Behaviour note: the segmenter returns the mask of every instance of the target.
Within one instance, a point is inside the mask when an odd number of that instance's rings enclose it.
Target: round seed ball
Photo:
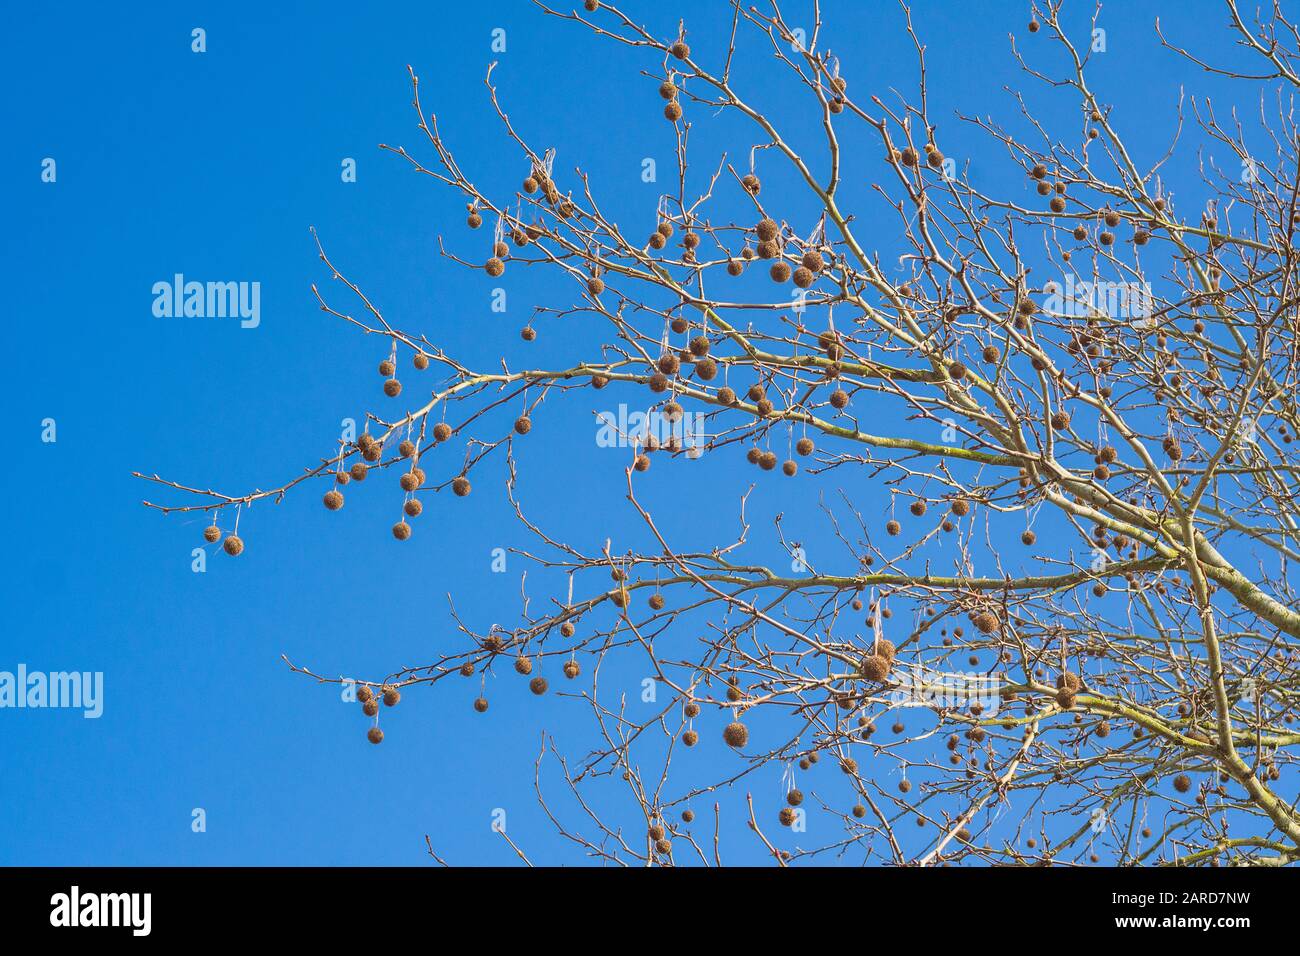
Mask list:
[[[435,439],[439,442],[445,441],[452,435],[452,429],[446,422],[439,422],[434,428],[433,432]]]
[[[868,680],[879,682],[884,680],[888,675],[890,667],[889,660],[880,654],[872,654],[863,658],[860,664],[860,671]]]
[[[344,498],[342,494],[336,490],[331,489],[323,496],[323,503],[328,510],[335,511],[339,510],[344,504]]]
[[[489,705],[487,700],[482,697],[474,699],[473,706],[474,710],[479,713],[483,713],[487,711]]]
[[[373,744],[378,744],[382,742],[384,738],[384,733],[379,727],[371,727],[367,732],[367,739]]]
[[[215,525],[211,525],[204,529],[203,534],[205,540],[210,543],[216,542],[221,536],[221,530]]]
[[[738,721],[733,721],[724,728],[723,737],[725,742],[730,746],[734,748],[742,748],[747,744],[749,736],[748,728],[742,723]]]
[[[529,688],[532,693],[539,696],[545,694],[548,688],[548,683],[545,677],[537,676],[531,679],[529,683]]]
[[[227,536],[223,542],[223,548],[228,555],[237,556],[245,549],[242,540],[236,535],[232,534]]]
[[[411,526],[404,521],[400,521],[392,527],[392,535],[398,540],[403,541],[410,538],[412,531]]]
[[[384,382],[383,389],[384,393],[389,397],[395,397],[400,394],[402,386],[397,379],[389,379]]]
[[[463,476],[459,476],[452,481],[452,488],[454,494],[460,497],[464,497],[470,494],[471,489],[471,485],[468,479]]]

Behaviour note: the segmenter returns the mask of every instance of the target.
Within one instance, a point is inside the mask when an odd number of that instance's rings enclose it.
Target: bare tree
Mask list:
[[[484,630],[456,618],[463,645],[443,658],[358,683],[368,716],[409,688],[514,668],[538,695],[549,689],[540,664],[558,664],[605,744],[575,763],[544,737],[536,788],[555,826],[593,859],[629,864],[719,863],[719,814],[695,823],[691,805],[770,766],[824,770],[816,799],[791,785],[784,807],[748,804],[748,829],[777,861],[836,859],[923,865],[942,861],[1286,864],[1300,856],[1300,811],[1277,789],[1295,763],[1298,615],[1288,570],[1300,544],[1295,509],[1297,271],[1294,252],[1300,167],[1293,99],[1300,82],[1300,34],[1276,7],[1252,22],[1229,0],[1223,8],[1243,62],[1208,63],[1160,35],[1170,57],[1268,89],[1257,123],[1224,119],[1203,99],[1179,105],[1179,137],[1165,155],[1143,160],[1088,83],[1090,50],[1071,39],[1056,2],[1040,3],[1013,51],[1027,80],[1069,97],[1076,111],[1054,133],[1019,97],[1018,135],[986,117],[957,117],[994,143],[1031,186],[1032,202],[983,193],[946,154],[927,100],[925,49],[904,6],[919,82],[912,98],[855,97],[851,60],[835,56],[815,5],[812,30],[796,32],[779,9],[734,4],[727,47],[705,51],[649,31],[613,4],[588,0],[581,11],[540,10],[645,62],[676,145],[677,176],[642,233],[627,235],[605,214],[584,173],[556,170],[550,145],[526,142],[487,73],[488,100],[527,177],[513,196],[490,197],[463,171],[411,73],[421,147],[382,147],[466,199],[469,250],[495,228],[490,258],[443,252],[469,270],[553,269],[573,282],[574,303],[536,311],[535,322],[581,314],[605,330],[564,368],[473,369],[418,332],[393,327],[320,248],[326,271],[355,297],[355,307],[317,294],[322,310],[384,340],[384,402],[362,433],[275,489],[231,495],[148,476],[189,501],[150,508],[211,513],[207,539],[238,555],[237,512],[311,488],[334,510],[368,473],[400,471],[404,513],[392,534],[409,538],[428,491],[468,495],[506,473],[505,494],[537,546],[517,552],[569,587],[509,627]],[[552,404],[581,388],[613,389],[654,411],[625,433],[628,509],[646,546],[582,550],[533,517],[516,493],[514,449]],[[727,455],[753,481],[795,481],[817,489],[841,555],[814,562],[775,528],[793,556],[792,572],[751,561],[742,490],[736,539],[691,549],[665,535],[638,490],[665,471],[689,483],[684,457]],[[771,81],[794,84],[821,122],[822,142],[797,147],[733,79],[741,34],[762,44]],[[847,166],[876,180],[907,250],[899,277],[839,202]],[[734,114],[754,130],[746,161],[687,168],[691,124]],[[642,655],[661,691],[652,716],[637,716],[598,684],[602,664],[613,655]],[[1161,168],[1188,144],[1233,158],[1230,168],[1201,163],[1209,204],[1182,210]],[[759,168],[792,167],[818,211],[791,223],[760,183]],[[799,825],[814,805],[838,824],[829,843],[779,850],[771,829]],[[718,749],[713,779],[670,779],[673,754],[693,746]],[[580,823],[554,807],[540,782],[544,761],[560,768]],[[848,477],[889,503],[887,515],[863,514],[861,493],[840,492]],[[586,797],[588,781],[623,782],[627,803]],[[398,383],[410,374],[442,375],[426,401]],[[848,134],[869,136],[874,152],[850,157],[840,144]],[[715,213],[742,200],[748,215]]]

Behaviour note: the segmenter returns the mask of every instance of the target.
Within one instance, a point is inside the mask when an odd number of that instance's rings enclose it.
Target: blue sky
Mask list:
[[[206,574],[190,570],[204,521],[145,510],[140,499],[179,500],[129,477],[136,470],[234,493],[281,484],[329,452],[340,423],[382,403],[374,368],[387,350],[319,310],[308,287],[329,284],[308,232],[314,225],[333,261],[397,323],[475,364],[570,361],[589,338],[578,324],[542,320],[537,344],[518,338],[534,304],[568,306],[573,290],[547,275],[507,272],[508,314],[490,312],[491,281],[438,258],[437,237],[476,260],[487,237],[465,233],[463,203],[376,146],[400,143],[429,159],[413,121],[406,64],[422,76],[422,94],[472,179],[498,194],[515,190],[526,169],[490,117],[482,78],[492,58],[504,103],[533,143],[558,147],[557,169],[581,165],[631,233],[650,230],[659,186],[640,181],[645,156],[671,178],[671,141],[645,57],[515,3],[236,3],[18,6],[0,42],[6,149],[0,155],[9,371],[4,406],[13,461],[0,478],[6,549],[0,669],[103,671],[104,716],[90,721],[69,710],[0,710],[0,864],[393,864],[421,862],[426,832],[451,863],[513,864],[516,856],[490,829],[492,810],[506,808],[511,836],[539,863],[580,860],[542,818],[530,788],[543,728],[571,753],[591,742],[584,706],[495,678],[489,715],[471,712],[478,681],[415,689],[382,721],[389,739],[369,746],[362,716],[334,690],[289,672],[280,655],[324,674],[381,675],[455,644],[447,597],[477,628],[518,614],[521,562],[492,574],[491,549],[529,544],[505,503],[500,460],[477,471],[471,499],[429,494],[413,540],[399,546],[387,532],[401,501],[394,483],[352,494],[342,513],[325,514],[317,486],[241,516],[246,553],[234,561],[212,550]],[[1008,54],[1010,31],[1024,44],[1025,7],[1013,4],[917,3],[915,20],[928,47],[932,108],[949,155],[971,158],[971,175],[985,188],[1026,189],[998,167],[998,151],[953,117],[954,109],[1016,121],[1005,87],[1030,89]],[[623,499],[623,463],[593,443],[592,392],[542,417],[521,449],[521,495],[529,512],[588,548],[610,535],[631,547],[640,532]],[[1110,4],[1102,14],[1108,45],[1092,76],[1130,142],[1150,163],[1166,149],[1179,89],[1219,92],[1222,85],[1158,48],[1151,4]],[[826,0],[823,14],[854,89],[913,92],[916,62],[894,4]],[[731,460],[666,465],[646,490],[672,532],[700,547],[735,536],[737,477]],[[770,520],[779,511],[814,555],[832,543],[816,516],[817,492],[846,481],[867,515],[883,515],[887,500],[865,480],[834,475],[819,486],[760,483],[749,504],[755,555],[782,561]],[[251,330],[230,319],[155,318],[151,286],[178,273],[194,279],[261,282],[261,323]],[[637,19],[667,38],[684,15],[696,56],[716,64],[726,39],[725,5],[627,2]],[[741,164],[753,139],[741,125],[694,112],[698,169],[711,169],[723,149]],[[769,110],[807,133],[806,100],[762,65],[739,71]],[[1168,32],[1211,53],[1225,46],[1203,28],[1222,19],[1217,2],[1164,4]],[[861,217],[880,216],[882,259],[895,243],[863,162],[848,169]],[[734,816],[723,850],[734,863],[762,859]],[[789,172],[763,157],[765,190],[796,189]],[[752,783],[775,813],[776,773]],[[529,579],[535,601],[561,595],[539,575]],[[611,672],[634,695],[643,666]],[[506,29],[506,53],[490,51],[493,28]],[[192,28],[206,30],[206,53],[191,52]],[[357,182],[341,182],[341,162],[356,159]],[[191,832],[193,809],[206,810],[207,832]],[[44,158],[57,161],[57,181],[41,182]],[[57,442],[40,441],[45,418],[57,422]],[[1049,110],[1068,107],[1033,90],[1030,98]],[[1195,156],[1174,163],[1171,176],[1194,170]],[[705,774],[719,754],[691,754]],[[738,815],[743,791],[720,798]]]

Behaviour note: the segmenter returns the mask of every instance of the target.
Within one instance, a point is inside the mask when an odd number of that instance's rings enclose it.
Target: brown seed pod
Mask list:
[[[754,173],[749,173],[742,177],[741,183],[743,188],[752,195],[758,195],[761,189],[761,183],[758,177]]]
[[[245,549],[242,540],[237,535],[231,534],[226,537],[222,545],[226,553],[232,556],[238,556]]]
[[[793,460],[788,460],[783,463],[782,468],[783,474],[788,477],[792,477],[796,475],[798,470],[798,464]]]
[[[1039,180],[1045,179],[1048,171],[1045,165],[1041,164],[1035,164],[1031,169],[1030,174],[1032,178]]]
[[[416,445],[408,439],[406,439],[399,443],[398,449],[399,453],[402,457],[410,457],[416,452]]]
[[[423,505],[418,499],[412,498],[405,502],[403,508],[404,512],[407,516],[414,517],[419,516],[422,512]]]
[[[592,276],[587,283],[587,288],[590,294],[594,296],[598,296],[602,294],[605,288],[605,283],[600,277]]]
[[[835,409],[840,410],[844,409],[849,404],[849,396],[847,392],[841,389],[835,389],[830,396],[830,403]]]
[[[390,707],[394,706],[400,701],[401,697],[399,690],[393,687],[387,687],[383,689],[383,701],[385,705]]]
[[[416,490],[421,485],[418,478],[413,472],[406,472],[399,479],[399,484],[402,490],[409,492]]]
[[[972,838],[972,834],[965,826],[956,831],[955,835],[956,839],[964,843],[969,843]]]
[[[356,692],[357,699],[363,702],[369,701],[374,699],[374,694],[372,688],[367,685],[361,685]]]
[[[1104,246],[1109,246],[1113,244],[1115,240],[1114,234],[1108,231],[1102,231],[1098,237],[1099,242]]]
[[[479,697],[474,700],[473,705],[474,710],[479,713],[483,713],[488,710],[489,704],[485,698]]]
[[[476,212],[471,212],[467,218],[467,225],[472,229],[476,229],[480,227],[482,223],[482,217]]]
[[[917,152],[912,146],[906,146],[898,155],[898,160],[904,167],[915,167],[919,157]]]
[[[1036,540],[1036,534],[1031,530],[1027,530],[1021,534],[1022,543],[1027,546],[1031,546],[1035,544]]]
[[[914,500],[909,506],[909,511],[913,516],[918,517],[924,516],[927,510],[926,502],[919,500]]]
[[[503,274],[505,266],[501,258],[494,256],[487,260],[484,267],[487,274],[492,277],[498,277]]]
[[[531,659],[521,653],[514,661],[514,668],[516,672],[522,675],[528,675],[532,673],[533,666]]]
[[[530,418],[526,416],[521,416],[514,422],[514,431],[521,436],[529,433],[532,427]]]
[[[858,764],[856,760],[851,758],[845,758],[840,761],[840,768],[842,772],[848,775],[853,775],[857,773],[858,769]]]
[[[808,250],[802,257],[802,266],[813,273],[819,273],[824,267],[824,262],[823,258],[819,252],[815,250]]]
[[[538,180],[532,176],[528,176],[523,180],[522,187],[524,192],[528,194],[536,193],[539,187]]]
[[[886,533],[892,536],[896,536],[901,533],[901,524],[896,520],[891,519],[886,524]]]
[[[204,529],[203,534],[204,539],[209,543],[213,543],[220,539],[221,535],[220,529],[215,524],[209,526]]]
[[[661,610],[665,607],[666,602],[662,594],[656,593],[650,596],[648,603],[651,609],[656,611]]]
[[[758,222],[755,228],[760,241],[775,241],[779,234],[780,228],[776,221],[770,218],[764,218]]]
[[[434,426],[433,434],[436,441],[441,442],[445,441],[452,436],[452,430],[451,426],[444,422],[440,422]]]
[[[796,818],[794,810],[789,807],[782,807],[778,813],[778,822],[783,826],[788,827],[792,825]]]
[[[560,631],[561,635],[567,638],[572,637],[576,631],[574,624],[570,621],[566,621],[561,624]]]
[[[463,476],[459,476],[452,481],[452,488],[454,494],[460,497],[464,497],[470,494],[471,489],[471,485],[468,479]]]
[[[580,675],[580,666],[576,660],[569,660],[564,663],[562,670],[566,678],[573,679]]]
[[[680,104],[674,99],[665,105],[663,111],[665,118],[674,123],[680,120],[683,114]]]
[[[393,361],[386,359],[379,363],[378,367],[378,371],[381,376],[391,376],[395,370],[395,365]]]
[[[400,394],[402,386],[397,379],[389,379],[384,382],[383,389],[384,393],[389,397],[395,397]]]
[[[369,699],[362,703],[362,709],[364,714],[369,717],[377,715],[379,709],[378,702],[373,699]]]
[[[795,448],[797,453],[801,456],[808,456],[815,450],[815,446],[813,440],[807,437],[802,437],[796,444]]]
[[[970,512],[970,504],[965,498],[957,498],[952,501],[951,506],[951,510],[953,514],[959,517],[964,517]]]
[[[690,55],[690,48],[688,44],[682,40],[678,40],[669,47],[669,53],[678,60],[686,60]]]
[[[770,276],[774,282],[781,283],[788,281],[791,277],[791,269],[789,264],[782,260],[774,263],[770,269]]]
[[[857,804],[852,807],[851,812],[854,817],[858,819],[865,817],[866,813],[866,806],[859,804]]]
[[[352,465],[349,471],[350,476],[352,480],[359,481],[365,480],[368,470],[367,465],[361,462],[357,462]]]
[[[871,654],[864,657],[860,663],[859,670],[866,679],[875,682],[883,681],[888,677],[890,669],[890,661],[880,654]]]
[[[717,397],[720,404],[729,406],[737,404],[737,396],[734,390],[727,386],[724,386],[718,390]]]
[[[812,285],[815,278],[813,272],[805,267],[801,266],[793,271],[793,282],[797,287],[806,289]]]
[[[1173,785],[1175,789],[1178,793],[1184,794],[1190,791],[1192,784],[1190,777],[1185,774],[1179,774],[1174,778]]]
[[[666,80],[659,85],[659,95],[666,100],[674,100],[677,96],[677,88],[671,80]]]
[[[738,721],[733,721],[724,728],[723,737],[724,741],[730,746],[738,749],[743,747],[747,744],[749,737],[749,732],[747,727],[742,723]]]
[[[373,726],[367,731],[367,739],[373,744],[378,744],[382,742],[384,738],[384,733],[380,728]]]
[[[539,696],[545,694],[548,688],[548,683],[545,677],[537,676],[531,679],[529,683],[529,688],[532,693]]]
[[[698,742],[699,736],[697,732],[693,729],[687,729],[682,735],[682,741],[685,746],[692,747]]]
[[[1064,430],[1069,427],[1071,419],[1069,413],[1062,411],[1057,411],[1051,416],[1050,421],[1051,427],[1056,430]]]
[[[758,465],[761,469],[767,471],[773,470],[776,466],[777,462],[777,457],[775,453],[770,451],[765,451],[760,454]]]
[[[324,495],[323,502],[325,506],[328,510],[335,511],[339,510],[344,504],[344,497],[339,491],[332,489]]]
[[[410,538],[412,531],[411,526],[404,521],[400,521],[392,527],[392,533],[395,539],[400,541],[404,541]]]

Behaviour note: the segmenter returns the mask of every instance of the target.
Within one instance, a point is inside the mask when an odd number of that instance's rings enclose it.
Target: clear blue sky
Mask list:
[[[383,675],[395,666],[424,662],[455,642],[446,597],[478,628],[517,614],[521,563],[491,574],[491,548],[528,545],[504,499],[500,461],[475,472],[476,493],[464,502],[429,493],[414,539],[399,546],[387,532],[401,501],[394,485],[357,491],[337,516],[320,508],[321,485],[243,514],[246,553],[235,561],[213,551],[206,574],[189,569],[204,521],[146,511],[139,500],[166,496],[129,476],[134,469],[233,492],[279,484],[329,452],[340,421],[382,403],[374,368],[385,350],[317,309],[308,284],[327,281],[307,230],[314,224],[333,260],[399,324],[486,368],[499,355],[571,362],[584,335],[545,323],[533,347],[517,337],[533,303],[567,306],[573,292],[547,276],[507,273],[508,315],[489,311],[490,281],[437,258],[437,236],[476,260],[487,237],[465,234],[463,203],[376,147],[381,141],[423,149],[409,103],[408,62],[423,77],[422,93],[473,180],[502,195],[527,171],[489,116],[482,77],[494,57],[503,100],[532,141],[559,148],[559,170],[581,165],[633,235],[650,229],[658,187],[640,182],[642,157],[657,157],[661,179],[671,176],[670,134],[644,56],[543,16],[527,3],[232,3],[13,6],[0,42],[6,344],[10,355],[3,413],[11,459],[0,480],[5,548],[0,669],[103,671],[104,716],[88,721],[73,711],[0,710],[0,864],[389,864],[421,862],[425,832],[450,862],[512,864],[516,857],[490,829],[493,808],[506,808],[511,834],[537,862],[579,861],[539,814],[530,784],[543,727],[572,754],[591,742],[586,708],[552,694],[539,701],[501,675],[484,718],[469,709],[478,680],[413,690],[383,721],[389,739],[373,748],[355,706],[285,668],[281,654],[325,674]],[[952,117],[954,108],[1015,120],[1005,86],[1029,88],[1009,57],[1009,31],[1025,42],[1023,4],[917,3],[916,20],[929,49],[932,111],[950,155],[971,159],[971,175],[987,189],[999,185],[998,152]],[[530,512],[588,548],[608,534],[630,546],[637,525],[622,499],[622,461],[593,443],[592,392],[541,419],[521,453],[521,493]],[[1167,145],[1179,89],[1219,91],[1222,86],[1157,47],[1153,4],[1126,3],[1104,9],[1109,51],[1097,59],[1092,79],[1146,162]],[[827,0],[821,7],[854,89],[913,91],[915,59],[894,4]],[[736,484],[730,460],[662,467],[649,494],[700,547],[734,534]],[[261,282],[261,326],[242,330],[231,320],[154,318],[151,285],[178,272],[195,279]],[[777,511],[812,550],[832,547],[809,483],[796,496],[779,478],[761,484],[749,504],[756,556],[781,561],[770,520]],[[664,38],[685,15],[695,56],[716,64],[725,43],[725,4],[627,1],[627,8]],[[1210,52],[1225,46],[1203,28],[1223,20],[1218,2],[1163,3],[1169,32]],[[741,164],[753,139],[695,110],[698,169],[712,168],[722,148]],[[741,71],[775,116],[806,110],[806,100],[763,69]],[[724,759],[711,724],[684,787]],[[733,863],[761,859],[738,824],[723,845]],[[886,503],[869,484],[843,475],[867,514],[880,515]],[[860,217],[880,216],[882,259],[895,247],[892,221],[864,200]],[[774,814],[780,786],[775,772],[752,783]],[[760,169],[772,190],[796,186],[771,158]],[[639,667],[611,674],[635,696]],[[207,53],[191,53],[192,28],[206,29]],[[494,27],[508,31],[504,55],[488,48]],[[57,443],[40,442],[44,418],[57,420]],[[356,158],[357,182],[340,181],[343,158]],[[191,833],[192,809],[206,810],[207,832]],[[40,181],[44,158],[57,161],[57,182]],[[858,170],[851,194],[867,197],[867,174]],[[737,825],[741,793],[723,794]],[[536,581],[535,601],[562,595]],[[1036,102],[1062,111],[1073,107],[1032,93]]]

